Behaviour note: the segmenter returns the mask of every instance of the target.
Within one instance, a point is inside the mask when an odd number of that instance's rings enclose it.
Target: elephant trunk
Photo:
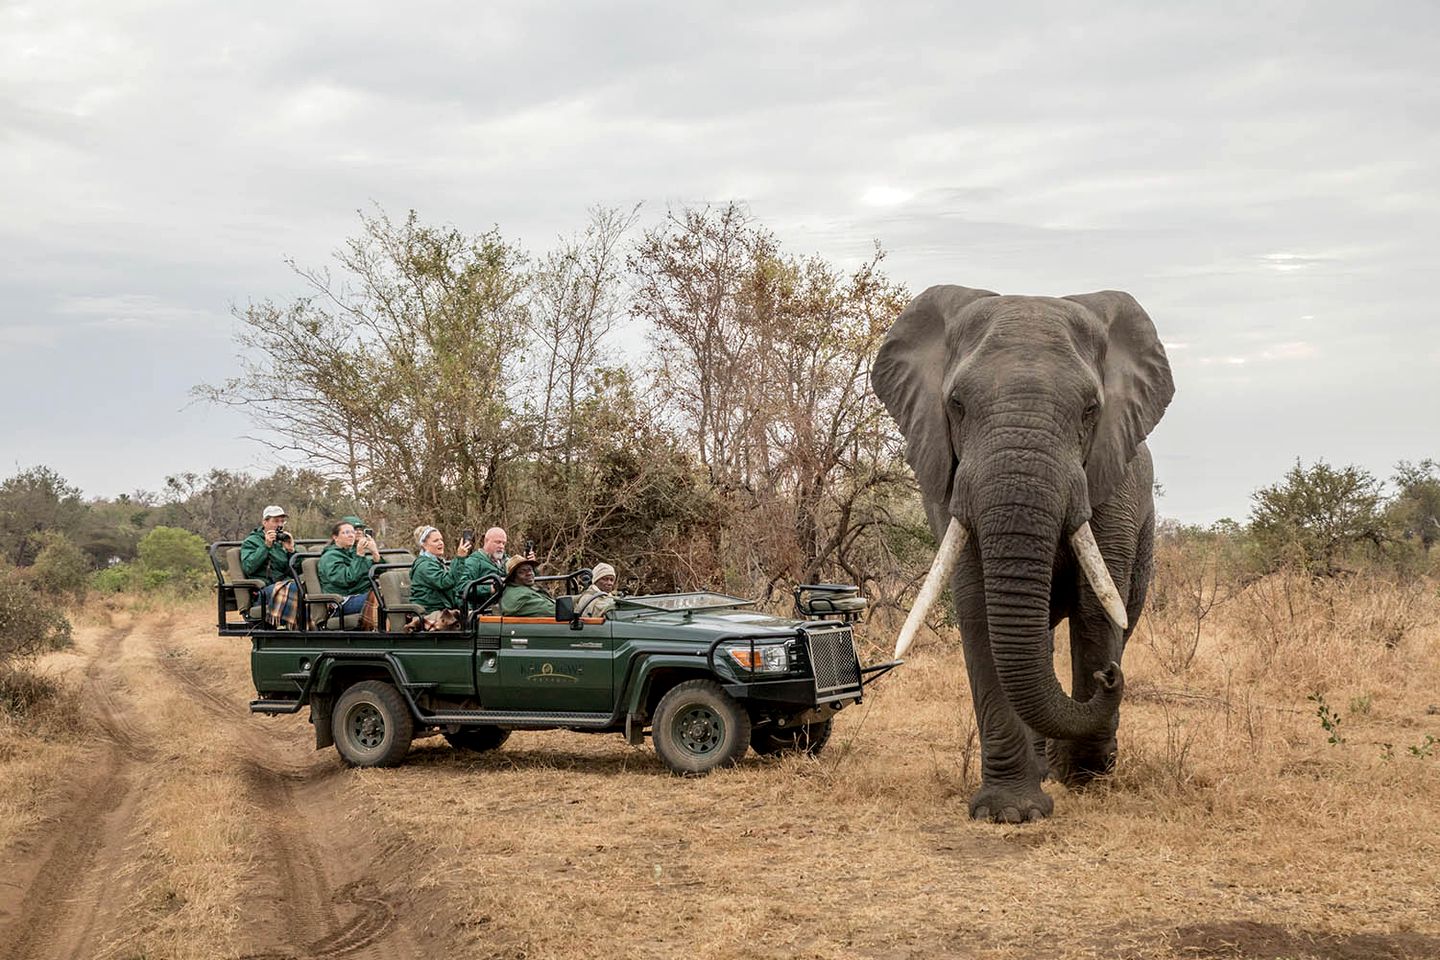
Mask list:
[[[1001,482],[983,483],[973,494],[975,539],[983,568],[990,646],[999,683],[1020,719],[1039,734],[1056,739],[1086,739],[1109,734],[1117,721],[1123,683],[1118,663],[1097,674],[1096,695],[1082,704],[1065,694],[1054,672],[1050,616],[1054,559],[1073,508],[1069,495],[1035,493],[1055,487],[1052,479],[1016,472],[1012,466]],[[1002,462],[1023,463],[1034,457],[1006,457]],[[1017,497],[1016,489],[1028,491]]]

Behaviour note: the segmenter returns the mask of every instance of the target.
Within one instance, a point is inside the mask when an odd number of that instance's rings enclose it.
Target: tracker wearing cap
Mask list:
[[[614,591],[617,579],[614,567],[608,563],[602,562],[595,565],[591,571],[592,581],[588,588],[577,597],[575,603],[575,611],[577,615],[593,617],[604,617],[606,613],[614,607],[615,603]]]

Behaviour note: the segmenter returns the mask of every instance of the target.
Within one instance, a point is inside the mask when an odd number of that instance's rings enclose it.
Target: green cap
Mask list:
[[[340,522],[350,524],[357,528],[362,528],[366,525],[360,517],[351,515],[349,516],[342,517]]]

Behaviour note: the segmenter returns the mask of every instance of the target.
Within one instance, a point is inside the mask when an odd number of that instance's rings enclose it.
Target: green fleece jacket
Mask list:
[[[370,557],[358,555],[353,548],[343,548],[333,542],[323,550],[317,565],[317,576],[323,592],[344,596],[362,593],[369,590],[369,572],[375,563]]]
[[[478,550],[461,561],[456,562],[464,564],[464,571],[463,580],[467,582],[491,575],[497,576],[502,582],[505,577],[505,560],[503,556],[498,564],[487,554]],[[488,595],[489,591],[483,588],[477,588],[474,594],[474,599],[482,598]]]
[[[288,565],[291,554],[283,548],[278,540],[267,548],[265,541],[265,530],[257,526],[242,542],[240,549],[241,566],[246,578],[260,579],[269,584],[289,577]]]
[[[555,614],[555,602],[553,598],[534,588],[512,583],[505,587],[500,599],[501,616],[528,617],[540,617],[553,618]]]
[[[431,554],[422,552],[411,566],[411,602],[422,606],[426,613],[438,610],[458,608],[458,591],[465,581],[463,562],[447,563]]]

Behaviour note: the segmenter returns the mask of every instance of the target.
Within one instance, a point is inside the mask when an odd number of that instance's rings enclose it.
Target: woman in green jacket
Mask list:
[[[421,552],[412,565],[410,601],[421,606],[427,614],[438,610],[459,608],[459,589],[465,583],[465,565],[459,562],[449,563],[444,559],[445,548],[443,536],[434,526],[423,526],[416,529],[416,540]],[[457,560],[462,559],[469,554],[469,547],[463,543],[457,551]]]
[[[317,565],[317,577],[323,592],[346,597],[337,612],[342,616],[362,612],[369,589],[369,574],[372,567],[381,559],[378,546],[373,539],[363,534],[358,534],[352,522],[342,521],[332,527],[331,542],[323,551]]]

